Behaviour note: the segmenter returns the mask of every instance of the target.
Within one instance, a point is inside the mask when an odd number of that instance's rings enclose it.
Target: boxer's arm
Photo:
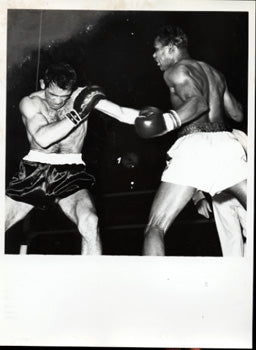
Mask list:
[[[122,107],[110,101],[105,99],[106,100],[101,100],[96,104],[95,109],[96,109],[114,118],[123,123],[125,123],[133,125],[135,124],[135,120],[138,116],[139,115],[139,111],[135,109],[124,107]]]
[[[46,148],[65,137],[75,127],[69,120],[65,118],[62,120],[50,123],[46,118],[40,111],[40,102],[38,98],[25,97],[21,101],[19,105],[20,111],[23,117],[23,121],[27,130],[34,139],[42,148]]]
[[[165,76],[166,80],[168,86],[174,88],[176,94],[178,98],[181,102],[178,106],[178,108],[174,108],[176,112],[179,116],[182,124],[186,123],[193,120],[197,118],[203,114],[209,111],[209,107],[204,94],[203,88],[200,84],[198,80],[195,80],[187,67],[183,65],[179,65],[176,69],[172,71],[167,75]]]
[[[224,105],[225,111],[227,116],[237,122],[241,122],[243,119],[243,111],[242,106],[235,98],[228,89],[227,85],[226,84],[223,100],[224,98]]]

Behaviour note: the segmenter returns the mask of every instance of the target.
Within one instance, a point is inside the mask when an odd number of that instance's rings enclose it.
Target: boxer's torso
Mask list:
[[[185,66],[187,71],[188,71],[189,79],[192,79],[196,87],[205,98],[207,102],[209,107],[209,111],[203,114],[198,118],[189,122],[189,124],[199,124],[203,122],[220,122],[224,121],[225,117],[224,103],[223,98],[225,90],[225,83],[224,79],[219,72],[209,65],[205,63],[190,59],[183,59],[175,65],[169,68],[164,74],[164,79],[170,90],[170,97],[173,110],[174,109],[178,109],[184,102],[178,95],[175,90],[174,84],[172,82],[172,77],[176,69],[181,65]]]
[[[30,134],[26,128],[27,135],[30,145],[31,150],[37,150],[41,151],[45,153],[59,153],[63,154],[68,153],[81,153],[83,145],[87,132],[87,128],[88,120],[79,125],[76,129],[71,131],[68,135],[61,140],[53,144],[46,148],[43,148],[34,140],[33,135]],[[43,114],[46,119],[50,123],[56,122],[65,118],[65,114],[72,108],[73,102],[71,104],[69,99],[63,107],[57,110],[50,108],[45,99],[44,91],[40,91],[32,94],[28,97],[33,98],[33,99],[37,107],[38,113]],[[25,118],[23,115],[23,122]],[[26,123],[24,122],[24,123],[26,127]]]

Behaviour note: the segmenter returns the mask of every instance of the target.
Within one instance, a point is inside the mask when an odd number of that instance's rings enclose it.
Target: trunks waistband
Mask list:
[[[80,153],[69,153],[65,154],[53,153],[45,153],[38,151],[34,150],[30,150],[28,154],[24,157],[23,156],[23,160],[25,160],[33,162],[37,162],[56,165],[69,164],[81,164],[85,165],[84,161],[82,159],[82,154]]]
[[[182,126],[178,131],[177,134],[178,138],[179,138],[186,135],[201,132],[214,132],[227,131],[231,131],[232,129],[226,126],[225,123],[221,122],[212,122],[214,123],[207,122],[203,122],[205,123],[198,124],[194,124]]]

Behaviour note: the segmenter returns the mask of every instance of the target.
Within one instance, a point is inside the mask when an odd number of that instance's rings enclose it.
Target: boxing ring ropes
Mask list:
[[[102,223],[100,225],[100,232],[103,231],[107,234],[114,231],[120,231],[121,235],[122,231],[131,230],[138,230],[142,232],[142,235],[147,222],[148,215],[155,192],[155,190],[145,190],[141,191],[121,192],[102,194],[98,200],[101,201],[100,207],[99,218]],[[22,227],[25,239],[20,246],[19,254],[22,255],[28,254],[29,247],[34,239],[38,238],[39,236],[55,234],[73,234],[78,232],[76,228],[64,227],[60,228],[56,227],[49,231],[41,229],[33,228],[33,210],[24,218]],[[214,219],[196,218],[189,216],[187,218],[177,219],[178,223],[182,225],[210,224],[214,222]],[[115,205],[121,209],[121,214],[126,213],[125,218],[116,223],[113,222],[113,219],[119,218],[117,214],[115,210],[107,215],[108,208],[107,201],[116,201]],[[133,206],[133,210],[127,213],[127,209],[124,204],[124,203],[129,207]],[[105,217],[101,220],[101,211]],[[46,210],[43,215],[48,215]],[[142,212],[137,210],[142,208]],[[106,210],[104,214],[104,209]]]

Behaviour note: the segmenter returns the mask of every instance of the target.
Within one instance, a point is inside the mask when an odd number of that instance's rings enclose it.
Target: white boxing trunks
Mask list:
[[[201,132],[193,133],[180,137],[174,144],[167,153],[170,158],[162,175],[161,181],[193,187],[208,193],[212,196],[246,179],[247,177],[247,170],[246,155],[244,149],[236,138],[231,132],[225,131],[219,131],[215,132]]]

